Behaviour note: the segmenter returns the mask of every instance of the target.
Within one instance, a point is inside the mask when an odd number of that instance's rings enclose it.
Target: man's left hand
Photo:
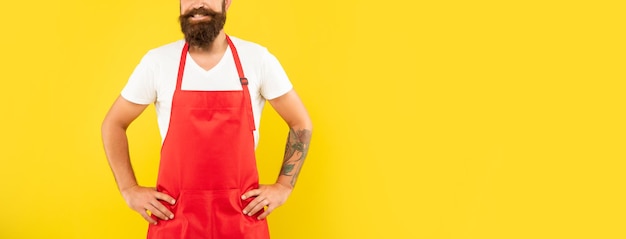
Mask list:
[[[265,207],[267,206],[267,210],[257,217],[258,220],[261,220],[265,218],[275,209],[285,203],[293,188],[279,183],[269,185],[260,185],[258,189],[254,189],[247,192],[242,195],[242,200],[249,199],[247,198],[256,197],[244,208],[243,213],[246,215],[251,216],[255,214]]]

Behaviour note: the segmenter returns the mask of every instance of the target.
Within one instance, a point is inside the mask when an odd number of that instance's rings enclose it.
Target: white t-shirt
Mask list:
[[[158,121],[162,142],[167,134],[171,112],[172,98],[175,91],[180,58],[185,41],[180,40],[149,51],[135,69],[125,87],[121,93],[122,97],[131,102],[144,105],[155,103]],[[231,39],[237,50],[245,76],[249,82],[248,86],[250,94],[256,128],[254,133],[255,147],[258,143],[261,113],[266,99],[270,100],[283,95],[292,89],[292,85],[280,63],[266,48],[254,43],[230,36]],[[181,90],[226,91],[235,90],[243,90],[241,85],[230,47],[228,47],[224,55],[217,65],[208,71],[200,67],[188,54],[181,86]]]

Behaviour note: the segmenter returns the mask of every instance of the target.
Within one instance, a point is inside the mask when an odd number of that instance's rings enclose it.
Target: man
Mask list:
[[[226,35],[223,28],[231,0],[181,0],[181,15],[179,19],[185,39],[149,51],[136,68],[122,92],[109,111],[102,125],[102,132],[105,151],[119,189],[129,207],[141,214],[150,224],[147,238],[221,238],[269,238],[266,217],[275,209],[286,201],[293,188],[307,153],[311,136],[312,124],[306,110],[276,58],[259,45]],[[162,140],[161,159],[156,189],[138,185],[130,162],[126,132],[127,126],[154,101]],[[266,99],[290,127],[282,168],[276,183],[269,185],[259,185],[254,153],[257,142],[260,115]]]

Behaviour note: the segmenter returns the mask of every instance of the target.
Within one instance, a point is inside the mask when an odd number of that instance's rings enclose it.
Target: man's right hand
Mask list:
[[[148,215],[147,211],[151,211],[151,214],[163,220],[169,220],[174,218],[173,213],[164,206],[159,200],[164,201],[172,205],[175,205],[175,199],[168,195],[160,192],[153,188],[143,187],[136,185],[120,191],[129,207],[137,212],[147,221],[152,224],[157,224],[157,221]]]

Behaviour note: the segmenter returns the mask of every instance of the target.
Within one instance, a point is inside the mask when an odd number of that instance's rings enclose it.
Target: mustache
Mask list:
[[[204,15],[209,16],[213,19],[221,13],[216,12],[210,9],[204,8],[195,8],[180,16],[181,19],[187,19],[192,17],[195,15]]]

